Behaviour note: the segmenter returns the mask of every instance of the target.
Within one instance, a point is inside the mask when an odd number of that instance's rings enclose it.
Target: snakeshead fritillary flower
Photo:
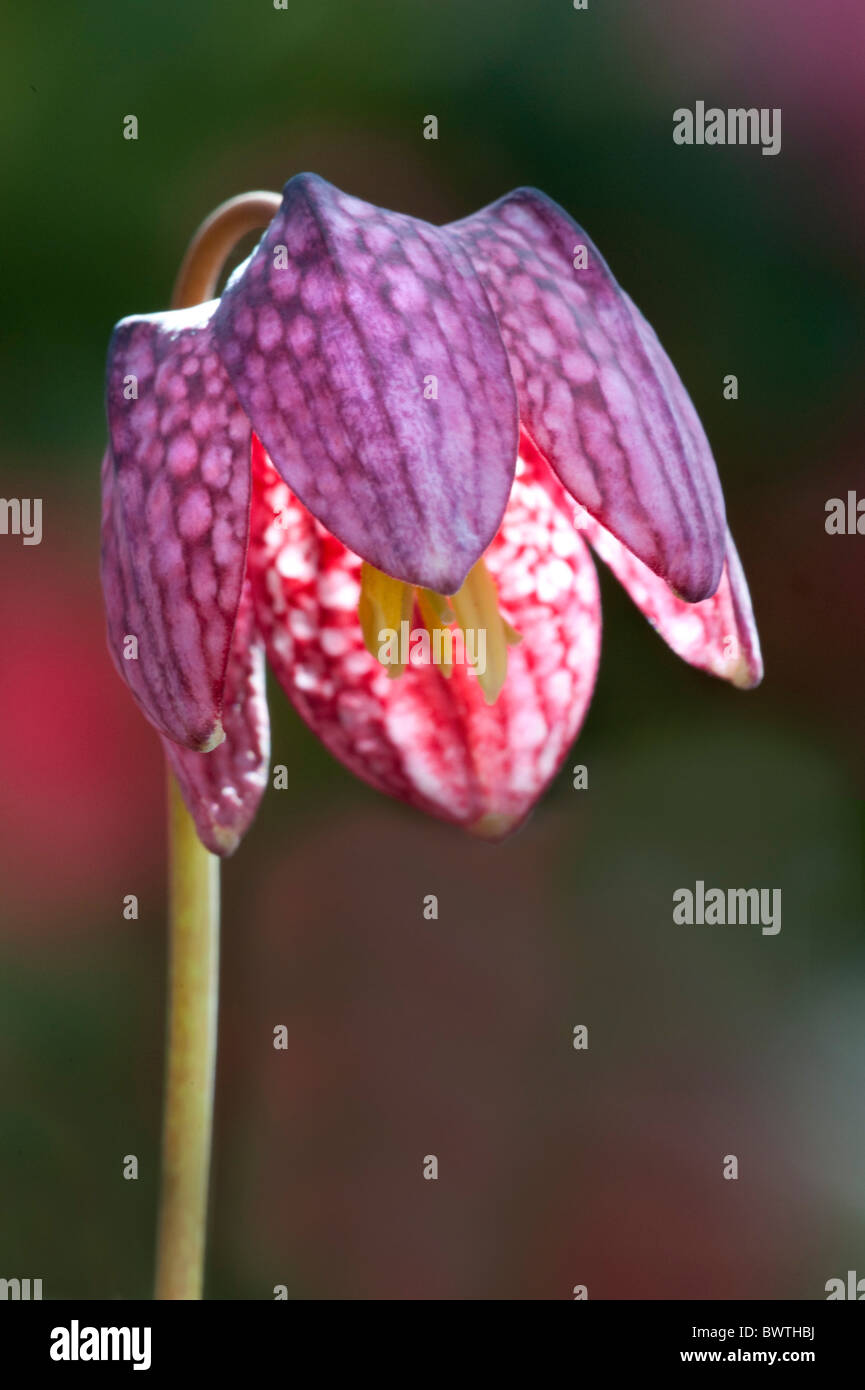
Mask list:
[[[124,319],[115,329],[108,357],[107,406],[110,441],[103,465],[103,577],[111,652],[140,706],[158,730],[204,843],[217,854],[230,853],[250,823],[266,782],[269,755],[264,653],[296,709],[335,756],[367,782],[430,813],[493,836],[522,821],[560,766],[585,717],[595,678],[601,633],[598,585],[585,540],[606,561],[669,645],[688,662],[747,688],[761,679],[760,647],[712,456],[693,406],[658,340],[579,226],[543,193],[522,188],[459,223],[439,227],[371,206],[306,173],[288,182],[280,209],[251,257],[233,274],[221,298],[197,307]],[[413,620],[432,637],[443,664],[382,665],[380,635]],[[460,628],[486,637],[485,670],[469,671],[448,648]]]

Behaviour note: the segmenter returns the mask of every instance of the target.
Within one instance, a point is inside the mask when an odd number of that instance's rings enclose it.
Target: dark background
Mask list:
[[[143,1298],[151,1286],[164,1018],[163,772],[158,744],[108,663],[98,582],[98,466],[104,442],[102,375],[108,333],[120,316],[163,308],[194,226],[223,198],[310,169],[363,198],[439,222],[461,217],[520,183],[541,186],[582,222],[671,352],[714,445],[765,648],[766,683],[745,696],[677,662],[605,572],[602,673],[577,756],[589,769],[589,791],[572,791],[568,765],[526,829],[503,849],[476,843],[380,798],[332,762],[273,690],[274,760],[291,768],[291,791],[269,792],[254,830],[225,870],[223,988],[209,1296],[268,1299],[279,1282],[294,1295],[333,1298],[568,1298],[578,1282],[595,1298],[823,1298],[825,1281],[865,1267],[865,1091],[863,537],[825,535],[825,501],[865,487],[862,453],[865,12],[858,0],[670,3],[471,0],[288,3],[92,3],[7,10],[0,73],[2,204],[2,494],[45,499],[42,546],[0,538],[0,1276],[42,1277],[45,1297]],[[695,103],[782,108],[782,152],[673,145],[672,111]],[[708,885],[782,888],[783,929],[674,927],[670,895],[701,877]],[[140,920],[122,919],[124,894],[140,896]],[[439,921],[422,920],[422,897],[439,895]],[[439,1156],[439,1182],[420,1177],[426,1153]],[[739,401],[722,399],[724,374],[739,376]],[[571,1048],[576,1023],[589,1025],[589,1051]],[[439,116],[439,141],[422,139],[424,115]],[[123,1155],[135,1153],[141,1178],[122,1180]],[[288,1025],[288,1052],[272,1049],[275,1024]],[[739,1181],[721,1179],[728,1153],[739,1156]],[[139,117],[139,140],[121,138],[128,113]]]

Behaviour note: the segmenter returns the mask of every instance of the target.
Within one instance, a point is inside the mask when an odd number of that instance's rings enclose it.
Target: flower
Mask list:
[[[269,757],[264,652],[294,706],[330,750],[365,781],[430,813],[497,838],[520,823],[559,768],[588,708],[599,658],[600,614],[597,581],[585,540],[604,558],[670,646],[687,661],[743,686],[757,684],[763,672],[747,588],[726,521],[717,470],[695,410],[660,343],[581,228],[542,192],[520,189],[459,223],[438,227],[364,203],[308,173],[287,183],[280,208],[250,258],[234,272],[220,298],[197,307],[123,319],[113,332],[107,368],[108,449],[103,464],[103,575],[110,650],[140,706],[159,731],[204,844],[218,854],[231,852],[252,820],[265,784]],[[458,632],[483,638],[484,668],[459,663]],[[395,658],[388,644],[408,627],[412,644]]]

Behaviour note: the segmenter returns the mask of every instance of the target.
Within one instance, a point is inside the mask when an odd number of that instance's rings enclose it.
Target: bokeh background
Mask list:
[[[761,628],[768,675],[761,690],[744,696],[678,663],[604,572],[605,637],[598,690],[575,758],[589,767],[589,791],[574,792],[567,766],[526,829],[504,849],[471,842],[373,794],[331,761],[274,690],[274,760],[291,768],[291,791],[269,791],[254,831],[225,870],[223,985],[209,1297],[267,1299],[278,1282],[299,1298],[558,1299],[585,1283],[591,1298],[823,1298],[827,1279],[865,1268],[864,538],[825,535],[825,500],[865,486],[862,449],[865,12],[857,0],[670,0],[663,5],[561,0],[319,0],[315,5],[85,1],[75,6],[8,10],[0,59],[2,495],[44,498],[42,546],[0,540],[0,1275],[43,1278],[45,1297],[146,1298],[152,1276],[164,1016],[164,782],[158,743],[108,663],[98,582],[98,466],[103,446],[102,371],[109,329],[121,315],[164,307],[188,236],[222,198],[311,169],[361,197],[440,222],[461,216],[519,184],[539,185],[581,220],[669,349],[708,427]],[[673,146],[672,110],[695,103],[783,108],[783,152]],[[783,929],[673,927],[671,893],[695,882],[783,889]],[[140,920],[122,919],[125,893],[140,896]],[[440,920],[424,922],[420,902],[435,891]],[[725,1154],[739,1156],[739,1181],[722,1181]],[[589,1051],[572,1050],[575,1024],[590,1027]],[[421,1179],[425,1154],[439,1156],[439,1181]],[[139,1181],[122,1180],[125,1154],[140,1158]],[[739,376],[739,401],[722,399],[722,378]],[[421,138],[428,113],[439,116],[438,142]],[[127,113],[140,121],[137,143],[121,138]],[[288,1025],[288,1051],[271,1047],[276,1023]]]

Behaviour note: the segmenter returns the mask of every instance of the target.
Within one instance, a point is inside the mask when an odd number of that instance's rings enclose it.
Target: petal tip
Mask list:
[[[494,843],[503,841],[517,828],[523,819],[521,815],[487,812],[480,817],[468,827],[469,833],[478,838]]]
[[[203,753],[207,753],[212,751],[218,747],[225,741],[226,735],[221,721],[217,720],[212,732],[198,747],[196,751]]]
[[[751,690],[756,688],[762,683],[764,672],[763,665],[761,660],[754,663],[742,658],[728,675],[728,679],[733,686],[742,690]]]
[[[210,831],[211,844],[205,846],[220,857],[228,857],[234,853],[240,844],[241,836],[237,831],[225,826],[213,825]]]
[[[715,597],[721,584],[724,570],[725,554],[723,543],[715,543],[709,563],[695,567],[690,573],[670,574],[663,574],[659,565],[655,570],[666,582],[674,596],[682,602],[693,605]]]

